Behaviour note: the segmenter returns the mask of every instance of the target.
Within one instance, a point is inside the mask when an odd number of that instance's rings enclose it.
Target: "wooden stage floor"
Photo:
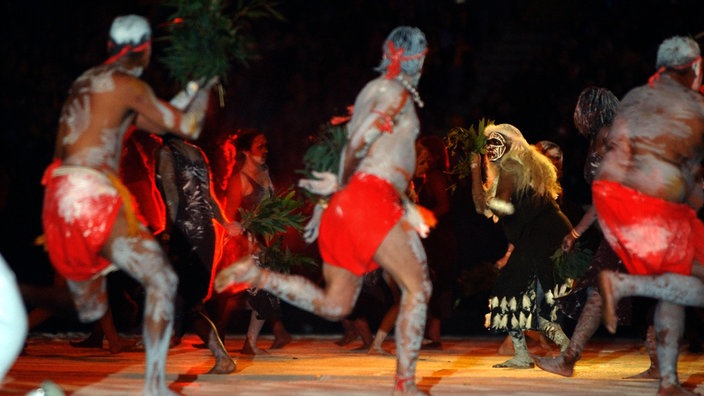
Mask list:
[[[335,345],[338,335],[298,336],[287,346],[263,356],[250,357],[239,353],[243,343],[243,337],[228,337],[224,343],[237,362],[237,372],[227,375],[205,375],[213,363],[209,351],[195,348],[191,345],[200,341],[193,335],[187,335],[182,344],[170,349],[167,364],[167,381],[171,389],[183,395],[390,395],[395,362],[394,357],[373,355],[355,351],[359,342],[342,347]],[[638,339],[597,338],[589,344],[576,368],[574,377],[566,378],[547,373],[539,369],[495,369],[490,366],[508,359],[496,353],[502,338],[486,337],[446,338],[442,350],[422,350],[417,370],[419,386],[433,395],[656,395],[657,382],[652,380],[629,380],[623,378],[643,371],[650,364],[646,353]],[[0,387],[0,395],[24,395],[48,379],[59,385],[66,395],[137,395],[141,393],[144,375],[144,352],[138,349],[113,355],[106,349],[79,349],[69,345],[67,336],[44,336],[40,334],[29,337],[24,354],[19,357]],[[690,353],[683,347],[679,362],[680,379],[688,389],[704,393],[704,355]],[[268,347],[272,341],[271,336],[263,336],[259,346]],[[394,351],[393,340],[389,339],[384,345],[387,350]],[[531,351],[540,354],[547,353],[535,344]]]

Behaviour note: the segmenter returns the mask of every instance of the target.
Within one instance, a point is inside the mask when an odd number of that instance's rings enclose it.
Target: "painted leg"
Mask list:
[[[596,290],[590,289],[586,304],[583,308],[568,346],[566,350],[556,357],[533,357],[534,362],[539,368],[552,373],[568,377],[572,376],[576,362],[580,359],[582,352],[587,342],[594,334],[600,325],[601,319],[601,311],[602,303],[600,294]]]
[[[251,355],[258,355],[269,354],[265,350],[258,348],[257,345],[258,337],[266,321],[262,319],[258,319],[256,313],[253,309],[251,313],[250,322],[247,331],[245,341],[242,350],[242,354]]]
[[[684,326],[684,306],[679,305],[663,301],[659,301],[655,309],[654,322],[657,344],[657,352],[660,369],[660,383],[657,396],[674,395],[695,395],[696,393],[691,392],[681,387],[678,378],[677,367],[677,363],[679,352],[679,345],[683,334]]]
[[[633,275],[618,273],[611,271],[602,271],[598,276],[600,291],[604,302],[603,313],[604,324],[610,332],[615,333],[617,325],[616,305],[620,298],[630,296],[650,297],[658,300],[670,302],[678,305],[704,307],[704,284],[698,277],[669,273],[655,276]]]
[[[560,349],[561,353],[565,351],[569,347],[570,339],[566,335],[559,324],[547,320],[539,316],[539,329],[545,336],[556,344]]]
[[[645,346],[650,359],[650,367],[641,373],[625,378],[627,379],[659,379],[660,375],[657,352],[657,343],[656,339],[655,328],[653,324],[648,326],[646,333]]]
[[[504,362],[493,365],[494,368],[533,368],[534,364],[531,359],[529,354],[527,345],[523,331],[519,330],[510,330],[509,335],[515,351],[514,357]]]
[[[196,333],[212,353],[215,359],[215,365],[206,373],[211,374],[228,374],[236,371],[236,364],[231,357],[225,348],[214,324],[210,319],[200,308],[196,308],[196,310],[193,314],[193,325]]]
[[[423,292],[410,293],[403,289],[400,305],[399,314],[396,323],[396,343],[397,363],[394,392],[393,395],[423,395],[426,394],[416,387],[415,380],[416,365],[423,336],[427,310],[427,294]]]

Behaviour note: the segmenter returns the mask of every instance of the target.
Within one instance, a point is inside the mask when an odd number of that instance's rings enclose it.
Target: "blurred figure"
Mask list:
[[[575,364],[580,358],[587,341],[592,337],[601,323],[602,303],[597,284],[597,276],[600,271],[606,269],[624,272],[625,268],[606,240],[602,237],[590,266],[582,278],[577,280],[570,294],[577,296],[586,292],[586,302],[579,302],[567,312],[568,316],[579,317],[568,348],[557,357],[534,357],[535,362],[542,370],[565,376],[572,376]],[[587,183],[591,184],[607,148],[608,131],[614,119],[619,101],[612,92],[607,89],[598,87],[587,87],[579,95],[573,116],[575,125],[580,134],[589,140],[587,159],[584,166],[584,176]],[[578,224],[563,238],[562,247],[563,251],[571,251],[576,241],[596,222],[596,208],[591,205]],[[655,378],[659,375],[657,371],[657,356],[655,352],[654,329],[650,325],[646,335],[646,346],[652,365],[643,373],[632,378]],[[621,304],[619,308],[619,316],[621,323],[628,323],[630,310],[629,304]]]
[[[658,47],[655,73],[646,84],[632,89],[621,101],[607,140],[608,146],[592,186],[593,200],[605,238],[622,260],[630,275],[604,270],[599,275],[599,290],[603,299],[603,317],[605,326],[612,334],[616,331],[618,319],[616,304],[622,297],[633,296],[651,297],[658,300],[654,315],[654,321],[660,377],[658,395],[693,394],[679,384],[677,368],[680,341],[684,326],[684,305],[704,307],[704,223],[696,216],[704,201],[701,164],[704,154],[704,98],[700,92],[703,74],[700,47],[691,37],[674,36],[665,40]]]
[[[188,139],[198,139],[209,99],[209,90],[213,81],[201,90],[182,92],[179,96],[188,102],[189,110],[184,112],[155,96],[151,88],[138,77],[149,63],[151,55],[151,29],[146,19],[135,14],[115,18],[110,29],[109,58],[102,64],[86,71],[73,84],[61,112],[53,162],[44,173],[45,197],[42,217],[47,248],[53,267],[66,279],[81,320],[87,322],[99,320],[108,309],[105,274],[120,268],[141,283],[146,293],[143,327],[143,339],[146,351],[145,395],[171,395],[165,384],[165,363],[172,326],[174,298],[178,280],[165,255],[147,227],[138,220],[132,196],[118,178],[123,138],[132,124],[151,133],[171,132]]]
[[[357,96],[352,117],[348,125],[348,139],[342,153],[339,176],[328,172],[314,173],[320,179],[303,179],[298,184],[317,195],[332,196],[320,219],[319,246],[323,261],[324,289],[304,277],[281,274],[257,267],[253,259],[247,258],[221,271],[216,279],[216,288],[223,289],[235,282],[246,282],[269,291],[299,307],[331,320],[340,320],[350,313],[359,294],[364,274],[380,267],[391,274],[402,291],[401,306],[396,325],[397,364],[394,387],[394,395],[424,394],[415,385],[415,372],[425,321],[427,304],[432,288],[428,275],[426,258],[418,233],[426,233],[429,225],[423,222],[417,208],[406,204],[407,216],[399,200],[407,189],[415,168],[415,141],[419,132],[419,121],[414,105],[424,106],[417,89],[427,48],[426,36],[417,28],[402,26],[394,29],[383,43],[383,58],[378,70],[383,74],[368,83]],[[316,228],[313,222],[308,229]]]

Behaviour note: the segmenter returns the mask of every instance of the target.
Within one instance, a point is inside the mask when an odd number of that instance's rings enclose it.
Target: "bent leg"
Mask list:
[[[599,288],[604,302],[603,313],[605,325],[610,332],[615,333],[617,324],[616,305],[620,298],[631,296],[648,297],[678,305],[703,307],[704,303],[704,284],[700,278],[693,276],[689,276],[671,273],[653,276],[623,274],[611,271],[602,271],[599,275]]]
[[[143,324],[143,338],[146,355],[146,366],[144,395],[162,395],[170,393],[165,384],[165,365],[171,333],[173,327],[174,309],[174,302],[178,281],[177,276],[169,264],[165,255],[157,242],[144,227],[140,227],[139,236],[128,236],[124,218],[120,218],[115,224],[110,239],[103,250],[103,255],[118,267],[142,284],[145,290],[145,298]]]
[[[397,360],[395,394],[421,394],[415,384],[415,374],[419,351],[423,337],[428,303],[432,288],[428,273],[426,256],[418,235],[412,230],[404,230],[405,222],[401,221],[393,227],[380,246],[374,256],[375,261],[393,277],[401,292],[398,317],[396,323],[396,338]]]
[[[588,291],[587,302],[583,308],[566,350],[562,352],[558,357],[534,357],[534,361],[539,368],[552,373],[568,377],[573,375],[574,367],[576,363],[580,358],[583,350],[587,342],[594,334],[601,323],[602,305],[601,295],[591,287]]]

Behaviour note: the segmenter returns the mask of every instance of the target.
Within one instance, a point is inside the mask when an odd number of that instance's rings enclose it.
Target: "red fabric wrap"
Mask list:
[[[42,182],[45,186],[45,193],[42,217],[47,250],[51,261],[58,273],[70,280],[79,281],[89,280],[110,265],[109,261],[98,255],[108,238],[123,202],[119,194],[107,177],[92,169],[73,167],[65,173],[53,174],[62,164],[57,160],[48,167],[44,174]]]
[[[385,180],[373,175],[356,173],[345,187],[334,194],[322,216],[318,241],[321,255],[325,263],[344,268],[358,276],[362,275],[379,267],[373,260],[374,254],[390,230],[400,219],[403,214],[400,198],[394,186]]]
[[[598,218],[606,239],[624,263],[629,272],[633,274],[660,274],[668,272],[690,275],[694,258],[704,263],[704,225],[697,217],[696,211],[688,205],[670,202],[644,194],[636,190],[611,181],[594,181],[592,185],[593,201],[598,213]]]

